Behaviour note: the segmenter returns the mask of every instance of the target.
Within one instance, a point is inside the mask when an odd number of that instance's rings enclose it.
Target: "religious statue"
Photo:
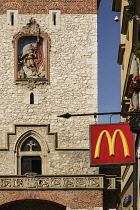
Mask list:
[[[24,46],[26,50],[23,54],[19,55],[18,64],[18,78],[44,78],[45,76],[45,72],[44,57],[43,48],[42,44],[43,45],[42,41],[38,35],[36,42],[37,43],[31,43]]]
[[[34,59],[37,58],[36,55],[35,48],[32,44],[32,42],[29,47],[30,48],[26,50],[26,53],[21,56],[21,60],[25,58],[25,65],[28,67],[26,68],[34,69],[35,67]]]

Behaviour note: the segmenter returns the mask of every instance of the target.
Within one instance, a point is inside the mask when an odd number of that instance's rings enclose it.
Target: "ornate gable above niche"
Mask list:
[[[13,36],[13,45],[15,45],[15,41],[19,36],[29,34],[34,36],[35,34],[38,35],[36,34],[40,35],[41,34],[45,36],[49,39],[49,45],[50,43],[50,39],[47,33],[44,33],[41,29],[39,25],[36,21],[35,19],[31,18],[27,24],[25,25],[27,26],[23,26],[21,30],[16,34]]]
[[[10,151],[11,145],[12,147],[12,151],[17,152],[20,147],[24,141],[30,137],[32,137],[38,141],[40,145],[42,145],[43,150],[49,153],[51,149],[52,150],[54,151],[56,148],[56,142],[55,144],[57,137],[56,139],[57,134],[55,133],[50,132],[50,125],[48,124],[16,124],[12,126],[12,131],[7,133],[6,132],[4,145],[1,144],[0,146],[0,150],[6,150]]]
[[[37,84],[42,84],[45,82],[49,82],[49,59],[50,43],[50,39],[47,33],[42,32],[39,25],[36,21],[35,19],[31,18],[29,21],[18,33],[14,35],[13,40],[13,44],[15,52],[15,68],[14,66],[15,74],[15,81],[18,83],[27,84],[30,89],[33,89],[36,85]]]

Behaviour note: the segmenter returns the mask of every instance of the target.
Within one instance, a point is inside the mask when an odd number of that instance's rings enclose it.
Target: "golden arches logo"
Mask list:
[[[120,134],[120,138],[121,137],[124,150],[124,156],[126,157],[130,157],[130,153],[127,141],[125,136],[123,132],[119,129],[117,129],[113,134],[112,139],[110,134],[107,130],[103,130],[100,134],[97,141],[95,151],[94,158],[100,158],[100,152],[102,140],[104,135],[106,135],[106,136],[108,140],[109,150],[109,154],[110,156],[114,156],[115,154],[115,143],[117,135]]]

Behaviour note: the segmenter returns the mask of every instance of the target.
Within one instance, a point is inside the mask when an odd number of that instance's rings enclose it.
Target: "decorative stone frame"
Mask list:
[[[34,84],[39,82],[49,82],[49,59],[50,43],[50,39],[47,33],[45,33],[41,32],[39,25],[37,24],[35,19],[31,18],[28,24],[22,28],[20,32],[19,32],[13,37],[14,55],[14,80],[17,82],[23,82],[34,83]],[[45,59],[44,63],[45,67],[45,76],[42,78],[35,78],[31,77],[27,78],[18,78],[18,63],[19,55],[18,48],[19,40],[23,38],[26,37],[34,38],[40,37],[40,39],[42,39],[45,44]],[[34,89],[35,86],[36,85],[32,85]],[[29,86],[31,86],[30,84]]]
[[[24,133],[24,134],[20,136],[16,143],[15,148],[15,153],[17,156],[17,175],[21,175],[21,157],[26,156],[37,156],[41,157],[42,163],[42,175],[45,175],[46,173],[46,167],[47,159],[46,161],[47,155],[48,152],[49,154],[49,149],[47,144],[44,140],[42,136],[36,132],[32,130],[30,130]],[[39,144],[41,148],[41,151],[21,151],[21,148],[23,144],[29,137],[31,137],[35,139]]]

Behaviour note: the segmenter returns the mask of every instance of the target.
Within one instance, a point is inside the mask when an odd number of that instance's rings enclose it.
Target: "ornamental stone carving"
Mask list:
[[[103,188],[103,178],[101,177],[92,177],[92,183],[97,183],[98,181],[98,185],[92,184],[91,186],[91,177],[86,176],[80,177],[74,176],[70,177],[64,176],[63,177],[39,176],[35,174],[29,173],[27,173],[26,176],[18,176],[4,177],[0,177],[0,189],[44,189],[90,189]]]
[[[65,176],[55,176],[57,177],[49,176],[40,176],[34,173],[28,173],[24,176],[22,176],[0,177],[0,189],[7,189],[11,190],[16,189],[42,189],[102,189],[104,188],[109,190],[116,189],[116,183],[117,181],[115,177],[92,176],[87,176],[87,175],[80,177],[82,176],[69,176],[71,177]],[[105,179],[105,184],[104,182]]]
[[[38,23],[37,23],[35,19],[31,18],[27,24],[25,25],[27,26],[23,26],[23,27],[18,33],[13,36],[13,45],[15,48],[15,40],[20,36],[22,36],[28,34],[32,35],[36,34],[40,35],[38,34],[43,34],[45,36],[49,39],[49,43],[50,43],[50,39],[47,33],[43,32],[40,27]]]

